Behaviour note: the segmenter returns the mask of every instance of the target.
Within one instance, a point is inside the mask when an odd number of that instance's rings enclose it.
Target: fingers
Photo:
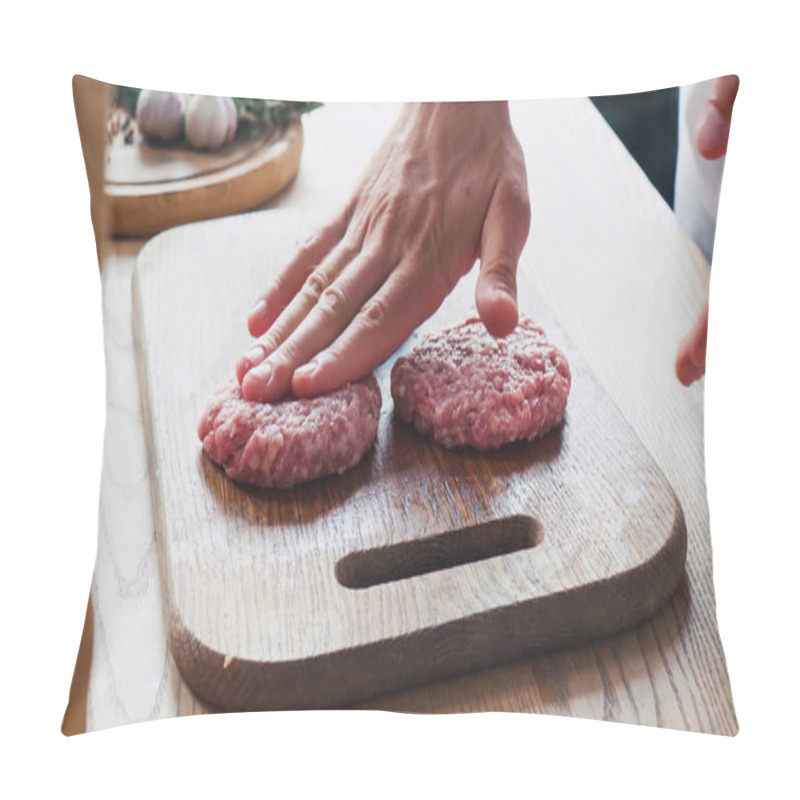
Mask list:
[[[530,229],[531,213],[524,173],[521,180],[505,181],[498,184],[492,196],[483,225],[481,237],[481,263],[476,289],[476,303],[479,315],[490,334],[497,337],[507,336],[515,328],[518,320],[516,274],[518,261]]]
[[[419,273],[410,268],[406,269],[397,268],[376,293],[370,298],[346,329],[329,348],[319,353],[313,361],[297,370],[292,379],[292,390],[296,396],[312,396],[331,391],[348,382],[362,378],[390,356],[420,323],[434,312],[446,295],[431,294],[426,297],[420,294],[420,282],[413,279]]]
[[[707,302],[705,307],[698,317],[693,327],[681,342],[676,360],[676,374],[681,383],[688,386],[705,374],[709,307]]]
[[[340,243],[322,264],[312,271],[297,290],[291,300],[286,303],[276,319],[272,321],[260,340],[249,349],[236,365],[236,377],[244,389],[244,377],[271,355],[296,328],[350,259],[353,253]],[[245,394],[246,399],[257,399],[252,397]]]
[[[278,349],[304,319],[344,268],[356,255],[355,250],[341,240],[323,262],[310,272],[301,286],[263,336],[240,360],[236,366],[236,375],[241,385],[245,399],[266,401],[266,387],[271,377],[269,366],[266,362],[267,358]]]
[[[279,328],[285,324],[280,333],[282,341],[273,348],[262,345],[266,357],[244,375],[241,383],[244,398],[252,401],[273,402],[288,393],[292,386],[292,378],[296,369],[334,341],[347,327],[362,306],[382,284],[390,270],[375,254],[364,252],[348,265],[339,277],[320,292],[317,300],[309,308],[292,301],[274,327]],[[267,338],[274,336],[272,329]],[[314,272],[309,281],[318,274]]]
[[[257,342],[240,358],[235,367],[235,371],[237,382],[241,385],[246,374],[254,367],[264,361],[267,354],[265,346]]]
[[[697,146],[701,155],[708,159],[717,159],[726,154],[733,108],[739,86],[739,78],[735,74],[718,78],[714,82],[711,94],[706,103],[697,132]]]
[[[346,207],[340,214],[300,248],[294,257],[273,282],[264,295],[257,301],[248,318],[248,328],[251,335],[255,337],[263,335],[298,291],[308,276],[344,237],[348,221],[348,210]]]
[[[259,399],[254,393],[256,386],[265,381],[267,366],[264,362],[293,332],[317,302],[323,293],[333,282],[352,256],[352,252],[340,244],[323,263],[308,275],[303,284],[260,340],[240,359],[236,366],[237,379],[241,382],[245,398],[249,400]],[[252,373],[249,392],[245,391],[245,378]]]

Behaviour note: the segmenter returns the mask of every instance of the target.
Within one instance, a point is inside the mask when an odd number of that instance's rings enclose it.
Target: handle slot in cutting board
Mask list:
[[[335,568],[336,578],[342,586],[352,589],[363,589],[493,558],[535,547],[542,539],[542,526],[532,517],[527,515],[515,515],[396,544],[351,553],[338,561]]]

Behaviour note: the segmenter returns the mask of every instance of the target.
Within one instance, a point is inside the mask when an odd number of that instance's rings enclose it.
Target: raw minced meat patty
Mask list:
[[[502,340],[492,337],[478,318],[471,318],[458,325],[426,337],[414,348],[395,362],[391,374],[391,391],[397,414],[445,447],[469,445],[483,452],[513,441],[534,438],[543,434],[563,420],[571,378],[569,366],[563,354],[547,341],[544,331],[524,316],[514,331]]]
[[[226,474],[233,480],[263,487],[287,487],[349,469],[358,463],[375,440],[381,408],[381,394],[375,375],[360,380],[331,393],[313,398],[287,399],[273,404],[244,401],[238,383],[234,380],[217,395],[199,425],[198,432],[205,453],[225,469]]]

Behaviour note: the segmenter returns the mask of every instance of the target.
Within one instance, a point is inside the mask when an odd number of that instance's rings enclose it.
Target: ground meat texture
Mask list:
[[[467,445],[483,452],[517,440],[532,439],[545,433],[563,420],[571,379],[569,366],[563,354],[547,340],[544,331],[524,316],[510,335],[499,340],[492,337],[478,318],[471,318],[459,325],[428,336],[394,364],[391,375],[391,391],[397,413],[404,419],[445,447]]]
[[[376,378],[372,376],[348,385],[330,394],[308,399],[287,399],[273,404],[244,401],[238,383],[234,380],[217,395],[197,428],[206,455],[222,467],[232,480],[264,487],[286,487],[347,470],[359,462],[376,439],[382,397]]]

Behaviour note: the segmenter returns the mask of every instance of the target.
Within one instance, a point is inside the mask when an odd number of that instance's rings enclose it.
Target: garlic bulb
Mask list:
[[[139,131],[148,139],[166,141],[172,141],[180,135],[183,129],[184,121],[182,97],[176,93],[142,90],[138,98],[136,110],[136,118]]]
[[[229,97],[224,97],[201,95],[194,95],[187,103],[185,124],[186,136],[192,146],[199,149],[211,150],[220,148],[235,136],[237,121],[237,111],[233,100]]]

